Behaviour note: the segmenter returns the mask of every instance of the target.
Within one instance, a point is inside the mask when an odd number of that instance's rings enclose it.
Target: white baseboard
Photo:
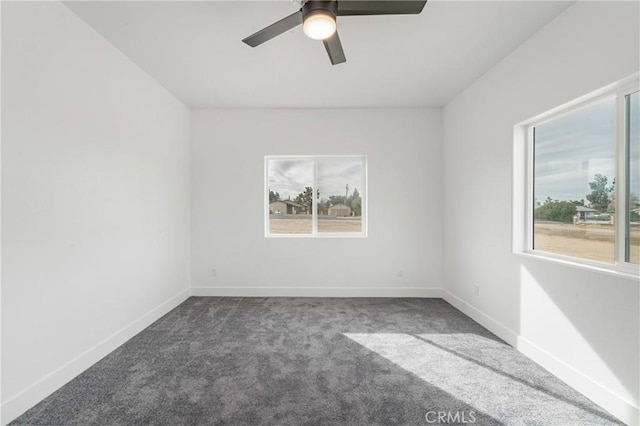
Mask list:
[[[423,298],[442,298],[442,288],[402,287],[368,288],[360,287],[241,287],[204,287],[192,287],[192,296],[201,296],[234,297],[351,297],[355,298],[368,297],[385,297],[396,298],[400,297]]]
[[[591,378],[583,372],[578,370],[515,332],[462,299],[443,289],[443,299],[473,319],[553,374],[619,419],[629,425],[640,425],[640,409],[630,401],[626,400],[609,389]]]
[[[518,334],[498,321],[448,291],[444,289],[442,291],[443,299],[493,333],[510,345],[516,347],[518,342]]]
[[[17,394],[2,403],[2,425],[6,425],[71,380],[157,320],[183,302],[191,296],[191,289],[187,288],[171,298],[130,323],[94,346],[58,368]]]
[[[584,395],[616,417],[628,425],[640,425],[640,409],[630,401],[626,400],[601,384],[597,382],[581,371],[578,370],[541,348],[525,338],[519,337],[517,349],[532,360],[541,365],[553,374]]]

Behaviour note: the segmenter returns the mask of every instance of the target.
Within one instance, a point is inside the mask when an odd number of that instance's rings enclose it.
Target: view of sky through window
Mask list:
[[[547,199],[563,201],[573,200],[577,201],[584,200],[588,204],[586,197],[591,191],[589,183],[599,174],[606,177],[609,184],[613,183],[615,176],[615,99],[608,99],[535,127],[535,198],[538,203],[543,203]]]
[[[313,185],[313,162],[309,160],[268,160],[268,187],[278,192],[282,200],[290,199],[294,200],[299,193],[304,192],[305,188]]]

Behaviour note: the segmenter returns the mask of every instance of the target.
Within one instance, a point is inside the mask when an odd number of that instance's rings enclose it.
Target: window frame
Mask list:
[[[368,159],[366,155],[265,155],[264,160],[264,183],[263,187],[264,197],[264,234],[265,238],[368,238]],[[270,234],[269,229],[269,172],[268,163],[273,160],[285,160],[292,161],[296,160],[307,161],[311,161],[313,169],[312,187],[315,195],[318,188],[318,162],[324,161],[331,162],[360,162],[362,166],[363,182],[364,189],[357,188],[362,200],[361,232],[318,232],[318,219],[317,198],[314,202],[312,210],[312,231],[308,234]]]
[[[620,81],[539,115],[514,126],[513,165],[513,222],[512,249],[513,253],[548,261],[606,273],[625,278],[631,278],[637,280],[640,276],[640,265],[626,261],[626,233],[628,212],[627,179],[627,146],[626,133],[628,116],[626,112],[626,96],[640,90],[639,74],[635,74]],[[608,99],[615,99],[614,123],[615,199],[616,220],[614,221],[615,231],[614,264],[533,249],[534,225],[534,131],[535,127]]]

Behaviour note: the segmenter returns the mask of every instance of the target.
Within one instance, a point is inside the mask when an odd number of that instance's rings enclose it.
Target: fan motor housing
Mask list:
[[[304,3],[302,7],[303,20],[308,16],[320,12],[324,13],[328,12],[332,15],[335,20],[337,12],[337,1],[333,0],[325,1],[311,0]]]

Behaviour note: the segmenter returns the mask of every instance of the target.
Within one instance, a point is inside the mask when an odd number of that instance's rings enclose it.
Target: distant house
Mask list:
[[[289,200],[279,200],[269,204],[270,214],[287,214],[291,215],[300,214],[304,214],[306,211],[306,206]]]
[[[577,216],[577,220],[582,220],[582,221],[586,220],[589,216],[593,216],[596,212],[597,214],[597,210],[583,206],[576,206]]]
[[[345,217],[351,215],[351,209],[350,207],[343,204],[335,204],[337,205],[330,206],[328,209],[328,215],[331,216]]]
[[[321,204],[317,204],[317,214],[320,215],[328,215],[329,206],[327,205]]]

